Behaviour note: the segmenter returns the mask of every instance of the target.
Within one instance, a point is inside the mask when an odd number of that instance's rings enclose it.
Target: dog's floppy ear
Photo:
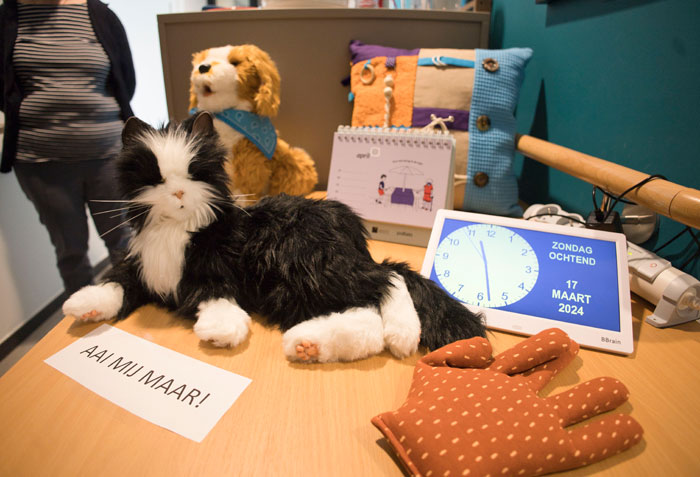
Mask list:
[[[152,127],[137,117],[133,116],[128,118],[124,125],[122,132],[122,144],[127,145],[137,140],[137,138],[147,132],[152,132],[156,130]]]
[[[205,59],[207,55],[208,49],[203,50],[193,54],[192,57],[193,75],[195,70],[199,65]],[[197,97],[194,86],[194,82],[190,81],[189,98],[189,109],[195,108],[198,106]]]
[[[267,53],[256,47],[249,52],[249,56],[260,80],[260,86],[254,97],[255,110],[258,114],[272,117],[276,115],[279,109],[281,82],[279,73],[274,63]]]
[[[195,92],[194,84],[191,83],[189,93],[189,109],[197,108],[198,104],[197,100],[197,96]]]

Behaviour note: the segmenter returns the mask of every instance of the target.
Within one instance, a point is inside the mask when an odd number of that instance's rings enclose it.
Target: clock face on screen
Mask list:
[[[509,229],[494,224],[474,224],[464,226],[455,230],[441,240],[437,248],[433,266],[437,277],[444,289],[456,299],[467,304],[490,308],[503,307],[519,301],[532,290],[538,278],[539,269],[537,256],[528,242],[519,234]]]

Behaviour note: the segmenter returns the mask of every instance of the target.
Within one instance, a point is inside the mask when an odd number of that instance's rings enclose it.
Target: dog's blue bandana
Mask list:
[[[225,123],[243,135],[260,149],[267,159],[271,159],[275,151],[277,143],[277,133],[271,121],[268,117],[258,115],[247,111],[234,109],[227,109],[217,113],[214,113],[214,117]],[[197,108],[191,108],[190,114],[197,112]]]

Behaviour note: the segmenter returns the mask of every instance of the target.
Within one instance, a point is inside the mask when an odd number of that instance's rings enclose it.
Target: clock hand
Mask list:
[[[478,255],[483,259],[483,249],[482,249],[481,253],[474,243],[470,237],[468,237],[468,239],[470,243]]]
[[[480,241],[481,253],[481,254],[483,261],[485,270],[486,282],[487,294],[487,298],[490,302],[491,298],[490,293],[490,287],[487,261],[484,248],[483,241]]]

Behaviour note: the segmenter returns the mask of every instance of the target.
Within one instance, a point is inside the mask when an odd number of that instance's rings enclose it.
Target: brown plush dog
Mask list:
[[[248,200],[255,201],[263,196],[284,193],[292,195],[303,195],[312,191],[318,179],[313,160],[304,150],[290,145],[279,137],[269,118],[276,117],[280,103],[280,75],[268,53],[253,45],[228,46],[205,49],[193,55],[190,94],[190,108],[209,111],[214,115],[216,129],[230,154],[226,169],[231,179],[230,187],[233,194],[249,194]]]

